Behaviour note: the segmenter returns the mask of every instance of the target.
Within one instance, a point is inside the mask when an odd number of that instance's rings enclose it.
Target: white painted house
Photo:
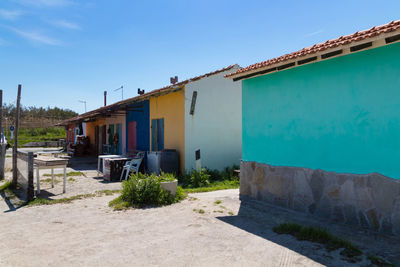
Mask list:
[[[196,79],[187,83],[184,90],[185,98],[185,170],[197,169],[200,163],[202,167],[221,170],[225,168],[240,164],[242,152],[242,106],[241,83],[235,83],[230,79],[225,79],[225,75],[234,72],[240,68],[238,65],[233,65],[218,71],[205,75],[200,79]],[[196,151],[200,150],[200,161],[196,160]]]

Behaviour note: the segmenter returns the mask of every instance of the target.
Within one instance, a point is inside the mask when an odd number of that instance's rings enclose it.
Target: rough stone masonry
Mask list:
[[[400,181],[375,173],[365,175],[345,174],[305,168],[274,166],[253,162],[241,162],[240,196],[248,196],[292,209],[340,222],[356,225],[363,228],[369,228],[384,233],[388,233],[400,236]]]

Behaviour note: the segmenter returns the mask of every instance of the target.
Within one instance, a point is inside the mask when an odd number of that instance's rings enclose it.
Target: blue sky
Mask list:
[[[133,97],[139,87],[148,91],[169,85],[169,77],[177,75],[181,80],[206,73],[235,63],[244,66],[275,57],[324,41],[395,20],[400,19],[400,1],[350,1],[314,1],[308,0],[268,1],[204,0],[200,1],[182,0],[159,1],[109,0],[0,0],[0,87],[3,91],[3,102],[15,102],[17,85],[22,84],[22,104],[28,106],[55,106],[72,109],[80,113],[84,112],[84,106],[79,100],[87,101],[87,111],[103,106],[103,91],[108,90],[108,104],[121,100],[121,92],[113,90],[124,85],[124,98]]]

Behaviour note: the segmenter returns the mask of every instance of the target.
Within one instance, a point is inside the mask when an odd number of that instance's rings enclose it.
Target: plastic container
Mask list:
[[[150,173],[154,173],[157,175],[161,174],[160,173],[160,168],[161,154],[163,154],[159,151],[148,151],[147,154],[147,171]]]
[[[177,150],[173,149],[166,149],[161,151],[160,168],[161,171],[165,173],[169,173],[178,174],[180,170],[179,165],[179,155]]]

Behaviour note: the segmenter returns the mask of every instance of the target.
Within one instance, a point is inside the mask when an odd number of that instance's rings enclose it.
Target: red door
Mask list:
[[[137,133],[136,128],[137,122],[135,121],[131,121],[133,122],[128,122],[128,151],[132,151],[136,150],[137,144]]]

